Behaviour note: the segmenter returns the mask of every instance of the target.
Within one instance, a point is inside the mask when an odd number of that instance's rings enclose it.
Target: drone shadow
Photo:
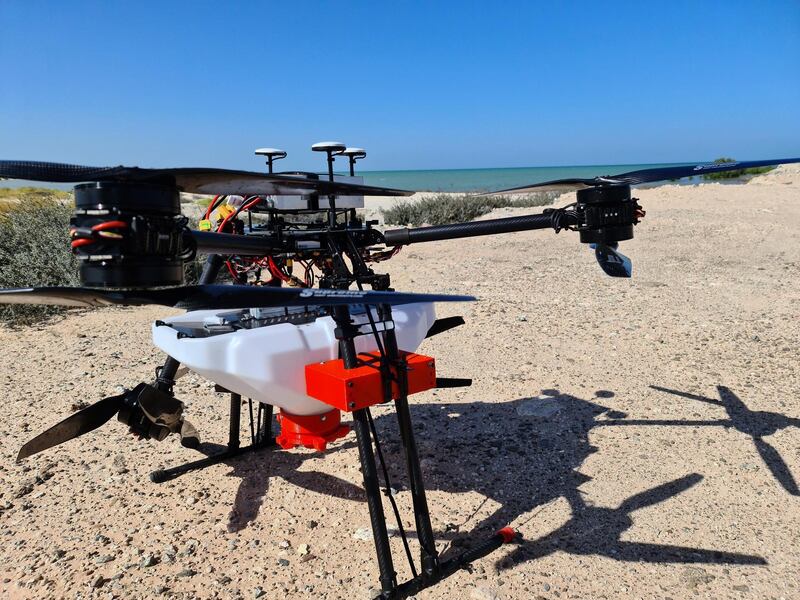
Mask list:
[[[454,493],[476,492],[500,505],[495,511],[474,525],[471,517],[449,528],[457,531],[436,534],[439,539],[451,539],[452,543],[446,554],[455,554],[459,545],[465,544],[461,531],[469,532],[470,540],[480,539],[554,499],[565,498],[573,515],[564,525],[540,539],[522,542],[511,554],[498,563],[498,568],[506,568],[512,564],[534,559],[559,551],[582,555],[597,554],[618,560],[663,563],[716,563],[762,565],[767,562],[758,556],[707,549],[626,541],[620,538],[634,523],[631,513],[677,496],[702,480],[702,475],[693,473],[634,495],[615,508],[587,506],[578,487],[590,479],[576,470],[597,448],[589,443],[589,433],[595,426],[607,422],[599,416],[617,418],[626,416],[600,405],[552,390],[545,390],[545,396],[535,400],[525,398],[505,403],[467,403],[414,405],[412,412],[420,436],[437,442],[421,443],[421,449],[427,488]],[[395,481],[402,481],[403,464],[402,449],[398,442],[386,441],[383,446]],[[375,419],[383,440],[397,440],[396,418],[391,414]],[[529,408],[538,404],[545,407],[544,417],[530,415]],[[612,392],[598,392],[599,397],[612,397]]]
[[[499,506],[492,514],[472,523],[481,506],[459,523],[448,525],[448,530],[436,533],[437,539],[451,541],[445,556],[458,552],[458,547],[481,538],[558,498],[565,498],[571,508],[571,518],[556,530],[539,539],[521,542],[497,567],[502,568],[559,551],[580,555],[596,554],[619,560],[661,563],[716,563],[762,565],[767,563],[762,557],[718,550],[628,541],[620,538],[634,523],[631,513],[673,498],[703,480],[696,472],[633,495],[615,508],[587,506],[578,488],[590,478],[576,471],[588,456],[598,451],[589,441],[589,432],[596,426],[636,424],[608,407],[547,389],[539,400],[525,398],[503,403],[484,402],[412,405],[412,411],[427,488],[452,493],[476,492]],[[271,478],[277,476],[305,489],[348,500],[363,501],[362,487],[318,471],[298,471],[306,459],[319,454],[265,450],[263,454],[234,458],[224,462],[232,468],[230,475],[241,479],[230,516],[229,531],[240,531],[257,517]],[[404,453],[393,411],[375,417],[383,451],[395,488],[406,482]],[[200,451],[212,455],[224,447],[205,443]],[[529,409],[543,404],[549,405],[544,416],[534,416]],[[329,451],[354,447],[352,440]],[[613,392],[598,392],[597,397],[612,397]]]
[[[362,487],[323,472],[298,470],[308,458],[321,456],[317,453],[313,454],[281,451],[274,447],[267,447],[252,454],[235,457],[222,462],[232,469],[226,476],[240,479],[228,521],[228,532],[240,532],[257,518],[263,501],[269,490],[270,478],[279,477],[296,486],[325,495],[358,502],[365,502]],[[202,443],[199,451],[207,456],[218,454],[226,450],[226,446],[212,443]],[[355,442],[350,441],[337,447],[337,450],[355,446]]]
[[[729,418],[714,420],[612,420],[604,421],[603,425],[690,426],[709,426],[730,427],[750,437],[758,453],[774,478],[786,492],[794,496],[800,496],[800,488],[785,461],[774,447],[763,438],[789,427],[800,428],[800,419],[789,417],[779,413],[764,411],[753,411],[730,389],[721,385],[717,385],[719,400],[659,386],[649,386],[653,389],[688,399],[711,404],[724,409]]]

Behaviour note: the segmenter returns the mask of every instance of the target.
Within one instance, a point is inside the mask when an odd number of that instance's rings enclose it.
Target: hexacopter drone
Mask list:
[[[436,320],[433,303],[475,300],[469,296],[393,292],[388,274],[376,274],[369,264],[390,259],[402,246],[415,243],[547,228],[578,231],[581,242],[591,244],[603,272],[614,277],[631,277],[631,261],[617,250],[619,242],[633,238],[633,227],[645,214],[631,193],[631,185],[676,179],[700,174],[800,162],[798,158],[655,168],[604,177],[556,180],[497,192],[577,191],[576,203],[536,214],[438,226],[379,231],[357,216],[365,195],[404,196],[414,192],[366,186],[354,175],[354,164],[367,153],[332,141],[311,146],[327,156],[327,178],[304,172],[273,173],[273,163],[287,154],[271,147],[255,151],[266,159],[268,173],[199,168],[149,169],[122,167],[99,168],[40,162],[0,161],[0,177],[75,184],[75,211],[70,231],[72,248],[80,260],[83,288],[51,287],[0,290],[0,304],[38,303],[77,306],[156,304],[187,309],[188,313],[153,323],[153,343],[168,355],[153,381],[102,400],[74,414],[27,442],[19,452],[19,460],[98,428],[115,415],[141,438],[161,440],[175,432],[186,447],[199,447],[198,431],[183,417],[183,404],[172,393],[181,364],[216,383],[218,391],[231,393],[228,449],[216,455],[150,474],[156,484],[254,450],[277,445],[286,450],[299,446],[325,451],[327,444],[348,434],[351,428],[340,421],[341,412],[352,413],[380,574],[381,599],[402,599],[433,585],[517,537],[508,526],[450,559],[440,559],[435,544],[407,396],[432,388],[469,385],[471,380],[437,377],[433,358],[414,353],[423,339],[463,324],[461,316]],[[380,487],[378,464],[387,490],[391,484],[369,407],[392,401],[395,405],[420,545],[420,570],[416,569],[394,499],[386,494],[397,519],[413,578],[398,584],[389,542]],[[180,211],[179,192],[214,194],[198,230],[190,230]],[[198,253],[208,254],[198,285],[184,285],[184,265]],[[242,447],[239,438],[242,397],[249,398],[252,444]],[[350,177],[333,174],[336,155],[349,158]],[[225,267],[233,284],[214,284]],[[273,435],[273,407],[278,407],[279,431]],[[259,407],[254,418],[252,401]]]

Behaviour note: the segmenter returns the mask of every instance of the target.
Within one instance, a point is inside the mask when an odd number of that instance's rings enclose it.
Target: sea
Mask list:
[[[538,167],[459,169],[421,170],[363,171],[355,173],[364,177],[364,183],[368,185],[410,190],[438,192],[471,192],[500,190],[564,178],[586,178],[619,174],[642,169],[673,166],[699,164],[694,162],[675,163],[595,165]],[[694,178],[679,181],[682,184],[698,183]]]

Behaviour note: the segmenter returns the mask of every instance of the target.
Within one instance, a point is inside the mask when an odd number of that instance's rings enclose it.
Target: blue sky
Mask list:
[[[308,150],[311,142],[333,139],[368,149],[365,170],[665,162],[710,159],[724,154],[743,159],[800,155],[800,2],[474,2],[132,2],[36,2],[29,0],[0,0],[0,158],[52,160],[103,165],[262,167],[251,153],[256,146],[278,146],[290,152],[284,168],[322,169],[322,162]]]

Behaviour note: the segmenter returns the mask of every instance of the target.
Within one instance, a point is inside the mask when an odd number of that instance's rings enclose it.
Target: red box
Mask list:
[[[358,355],[359,362],[367,363],[353,369],[345,369],[341,359],[312,364],[305,366],[306,390],[308,395],[345,412],[350,412],[381,403],[384,399],[378,355],[362,353]],[[413,353],[401,353],[407,367],[408,395],[436,387],[435,360],[430,357]],[[395,399],[399,394],[397,383],[392,381],[392,398]],[[392,365],[392,371],[396,373],[396,367]]]

